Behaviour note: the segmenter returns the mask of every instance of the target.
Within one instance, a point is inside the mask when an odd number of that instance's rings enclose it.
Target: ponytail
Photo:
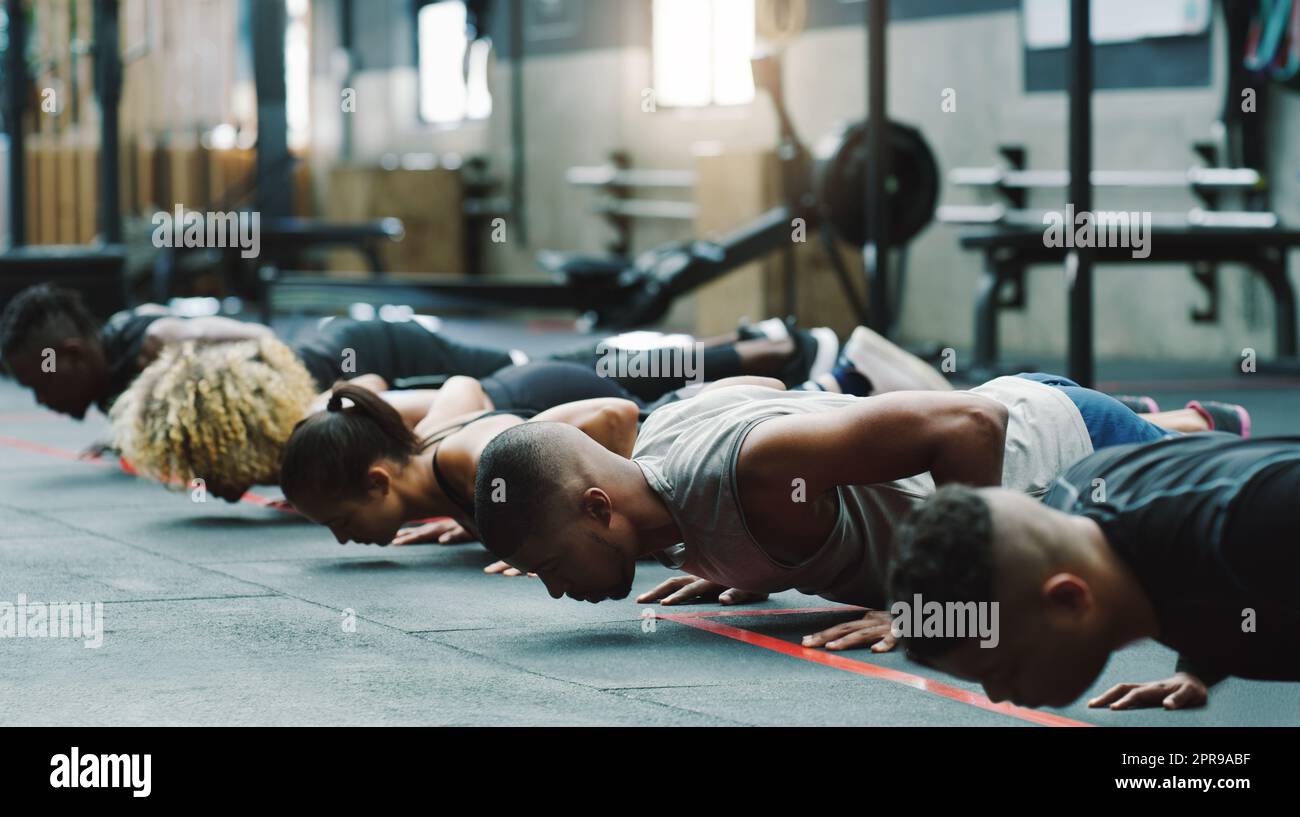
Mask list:
[[[285,447],[280,470],[280,482],[287,499],[293,502],[309,497],[326,501],[359,497],[367,491],[366,474],[377,461],[388,460],[405,465],[424,448],[395,409],[375,393],[355,385],[337,384],[330,394],[325,411],[310,416],[298,424]]]

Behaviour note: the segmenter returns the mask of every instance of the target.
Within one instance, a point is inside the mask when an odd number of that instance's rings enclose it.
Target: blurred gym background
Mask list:
[[[864,318],[916,349],[978,351],[976,301],[1003,249],[962,242],[973,233],[996,238],[1012,228],[1015,214],[1064,207],[1077,60],[1070,52],[1069,0],[790,0],[5,0],[0,16],[4,137],[0,153],[0,302],[26,284],[55,279],[88,290],[103,313],[151,300],[195,311],[220,310],[262,319],[327,314],[516,316],[563,328],[654,326],[711,334],[775,314],[847,332]],[[1275,338],[1284,292],[1252,268],[1260,226],[1277,232],[1267,263],[1284,278],[1292,243],[1284,225],[1300,220],[1300,98],[1290,91],[1300,62],[1300,3],[1092,0],[1090,111],[1092,168],[1126,173],[1094,186],[1095,208],[1154,212],[1180,224],[1174,236],[1242,233],[1199,261],[1098,267],[1092,344],[1099,359],[1202,363],[1220,358],[1226,375],[1249,347],[1268,357],[1295,355]],[[871,293],[861,242],[844,226],[844,204],[870,195],[825,172],[826,163],[845,154],[845,126],[868,116],[872,38],[878,43],[879,103],[922,144],[891,143],[896,173],[883,182],[890,206],[888,290]],[[984,339],[980,365],[992,370],[1004,359],[1065,360],[1067,279],[1059,264],[1011,271],[996,289],[1000,347]],[[261,255],[154,246],[154,218],[179,206],[201,212],[256,210],[262,217]],[[745,253],[726,241],[784,202],[783,242],[766,237]],[[807,194],[820,202],[807,212],[837,225],[829,241],[794,239]],[[653,289],[680,264],[704,270],[676,298]],[[800,180],[793,148],[806,149],[821,169]],[[873,3],[887,13],[887,26],[872,30]]]

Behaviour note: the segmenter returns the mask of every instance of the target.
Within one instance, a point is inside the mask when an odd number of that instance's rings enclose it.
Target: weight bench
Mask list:
[[[126,278],[126,252],[121,246],[22,246],[0,253],[0,309],[22,290],[33,285],[46,283],[80,292],[89,310],[101,320],[128,306],[128,288]]]
[[[1266,283],[1273,298],[1276,366],[1290,373],[1300,372],[1297,335],[1296,295],[1288,274],[1287,252],[1300,245],[1300,231],[1286,228],[1253,229],[1153,226],[1149,238],[1150,257],[1135,260],[1129,247],[1091,248],[1091,252],[1097,264],[1168,263],[1238,263],[1246,265]],[[975,301],[975,335],[974,372],[980,380],[1002,373],[999,368],[999,310],[1024,308],[1025,271],[1032,265],[1063,266],[1070,248],[1044,246],[1044,229],[1040,227],[1002,227],[963,233],[958,241],[962,248],[983,253],[983,270]],[[1068,322],[1093,320],[1091,306],[1084,310],[1068,310]],[[1083,350],[1091,367],[1095,349]],[[1204,286],[1212,287],[1211,282],[1198,278]]]
[[[221,255],[223,277],[238,289],[250,292],[265,288],[274,279],[279,268],[293,264],[300,253],[328,248],[352,249],[363,258],[372,278],[382,278],[386,272],[380,251],[385,244],[402,240],[405,228],[399,219],[389,218],[359,222],[331,222],[314,218],[262,218],[258,237],[260,254],[256,259],[243,260],[240,247],[215,248]],[[151,274],[152,300],[163,304],[170,298],[183,254],[213,250],[208,247],[191,248],[174,247],[163,250],[155,257]]]
[[[381,256],[381,249],[384,244],[401,241],[404,236],[404,227],[400,219],[390,218],[359,222],[333,222],[303,218],[283,218],[279,219],[264,219],[261,230],[261,255],[279,266],[288,258],[305,251],[313,251],[329,247],[355,250],[365,259],[372,275],[381,277],[386,271]]]

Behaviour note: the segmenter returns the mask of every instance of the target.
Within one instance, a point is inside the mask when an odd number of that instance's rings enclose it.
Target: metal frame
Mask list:
[[[1274,303],[1275,353],[1284,367],[1294,364],[1300,351],[1297,329],[1297,296],[1288,274],[1288,251],[1300,247],[1300,230],[1243,230],[1191,228],[1152,231],[1149,259],[1133,259],[1129,248],[1119,247],[1093,249],[1091,263],[1120,264],[1177,263],[1243,263],[1269,287]],[[1022,289],[1025,275],[1030,266],[1061,264],[1070,250],[1043,246],[1041,228],[1016,230],[1000,229],[964,235],[960,242],[964,249],[982,251],[985,260],[975,305],[976,340],[973,367],[980,376],[987,377],[1004,373],[999,370],[999,342],[998,319],[1000,310],[1015,306],[1002,296],[1007,286]],[[1070,314],[1072,324],[1078,314]],[[1087,355],[1091,364],[1091,348]]]
[[[889,173],[887,95],[887,29],[889,13],[889,0],[866,0],[867,46],[867,188],[866,211],[868,222],[868,241],[864,248],[864,269],[868,291],[868,308],[871,327],[881,334],[890,337],[894,336],[896,317],[890,314],[889,273],[889,242],[885,182]]]
[[[20,247],[26,243],[26,223],[24,139],[22,118],[27,84],[24,48],[26,37],[25,17],[22,0],[7,0],[6,7],[8,22],[8,43],[5,55],[5,78],[7,82],[6,107],[5,116],[9,139],[8,168],[8,216],[11,247]]]
[[[94,11],[95,53],[95,86],[101,110],[101,139],[99,155],[99,221],[101,240],[107,244],[120,244],[123,239],[123,218],[121,208],[120,177],[120,135],[119,108],[122,86],[122,66],[120,50],[119,0],[95,0]]]
[[[1070,9],[1069,84],[1069,127],[1068,148],[1070,179],[1068,197],[1076,212],[1092,211],[1092,122],[1093,54],[1090,37],[1090,0],[1072,0]],[[1076,248],[1067,256],[1065,269],[1068,289],[1068,315],[1067,372],[1071,379],[1083,386],[1091,388],[1095,382],[1093,263],[1096,253],[1090,248]]]

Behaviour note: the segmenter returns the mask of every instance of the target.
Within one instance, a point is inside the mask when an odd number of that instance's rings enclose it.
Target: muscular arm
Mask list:
[[[561,405],[536,415],[530,422],[559,422],[575,426],[608,450],[630,459],[635,442],[640,409],[635,402],[617,398],[596,398]]]
[[[271,329],[260,324],[245,322],[218,316],[192,318],[164,317],[153,322],[146,330],[146,338],[159,345],[188,341],[210,343],[267,338],[275,336]]]
[[[140,369],[145,368],[157,359],[163,348],[168,344],[189,341],[201,343],[213,343],[274,337],[274,333],[268,327],[217,316],[187,319],[174,317],[159,318],[149,325],[145,332],[136,363]]]
[[[743,483],[774,486],[787,495],[792,478],[804,479],[810,496],[818,496],[837,486],[880,483],[929,472],[937,484],[962,483],[974,486],[999,486],[1001,481],[1007,419],[1007,409],[997,402],[967,392],[897,392],[861,400],[835,411],[784,416],[759,424],[744,442],[739,463]]]
[[[477,379],[461,376],[449,378],[442,388],[435,391],[433,401],[425,415],[414,428],[417,437],[425,436],[436,431],[455,420],[474,413],[493,410],[494,406]]]

